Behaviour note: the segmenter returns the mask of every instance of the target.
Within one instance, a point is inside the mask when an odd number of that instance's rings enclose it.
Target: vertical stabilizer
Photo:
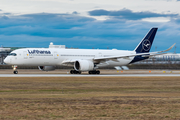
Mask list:
[[[150,51],[154,38],[156,34],[158,28],[152,28],[144,38],[135,49],[134,51],[136,51],[136,53],[145,53]]]

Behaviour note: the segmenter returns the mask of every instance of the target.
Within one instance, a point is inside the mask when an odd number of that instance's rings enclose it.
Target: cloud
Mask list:
[[[124,9],[117,11],[109,11],[102,9],[97,10],[89,11],[89,15],[92,16],[107,16],[114,17],[122,19],[135,20],[139,20],[144,18],[159,17],[174,17],[179,15],[177,14],[160,14],[147,11],[143,12],[134,12],[128,9]]]
[[[75,11],[71,14],[80,14],[76,11]]]
[[[75,15],[69,14],[56,14],[44,13],[40,13],[38,14],[28,14],[10,17],[6,16],[1,16],[0,21],[1,22],[0,27],[1,28],[0,31],[1,32],[0,34],[9,35],[26,34],[35,36],[54,37],[71,37],[74,33],[72,32],[79,27],[80,27],[86,24],[86,22],[89,22],[94,20],[93,18],[89,18]]]
[[[113,48],[129,50],[133,50],[149,30],[150,28],[155,27],[159,27],[158,33],[154,43],[158,48],[160,50],[166,49],[171,44],[175,42],[180,45],[179,39],[180,37],[180,27],[178,19],[174,19],[166,23],[152,23],[144,21],[138,20],[129,21],[125,19],[117,19],[113,17],[104,21],[98,21],[94,18],[81,16],[78,14],[73,14],[75,13],[70,14],[64,13],[65,14],[43,13],[29,14],[17,15],[11,14],[6,15],[4,14],[0,14],[0,45],[8,47],[10,46],[15,47],[48,47],[50,42],[54,42],[54,44],[64,44],[68,47],[81,48],[92,48],[106,49],[108,46],[111,50]]]
[[[148,1],[167,1],[168,2],[173,0],[145,0]]]
[[[172,20],[174,22],[178,24],[180,24],[180,16]]]

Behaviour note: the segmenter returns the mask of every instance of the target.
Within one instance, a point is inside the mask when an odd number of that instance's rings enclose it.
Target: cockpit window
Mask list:
[[[7,56],[17,56],[17,54],[15,53],[11,53]]]

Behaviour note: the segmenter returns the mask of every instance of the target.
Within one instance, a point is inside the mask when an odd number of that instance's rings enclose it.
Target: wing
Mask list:
[[[130,59],[130,57],[138,56],[147,57],[155,56],[164,54],[168,54],[164,52],[166,52],[170,50],[174,47],[176,43],[174,43],[171,47],[165,50],[156,52],[141,53],[138,53],[126,55],[111,56],[109,57],[97,57],[92,59],[93,62],[94,60],[94,63],[98,63],[102,61],[109,60],[117,61],[117,59],[122,58],[126,59]],[[68,59],[66,60],[65,60],[61,63],[64,65],[69,66],[69,65],[73,66],[76,61],[80,59],[70,59],[72,60]]]
[[[78,59],[68,59],[63,61],[62,60],[62,65],[69,66],[73,66],[74,64]]]
[[[93,60],[97,61],[101,60],[99,61],[104,60],[112,60],[120,58],[123,58],[128,59],[129,57],[140,56],[141,55],[143,57],[147,57],[159,55],[165,54],[167,53],[163,53],[169,51],[170,50],[174,47],[176,43],[174,43],[171,47],[163,51],[154,52],[144,53],[140,53],[125,55],[114,56],[108,57],[102,57],[94,58]]]

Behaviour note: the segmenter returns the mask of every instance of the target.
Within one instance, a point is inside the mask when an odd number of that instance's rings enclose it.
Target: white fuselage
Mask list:
[[[5,60],[4,59],[5,63],[12,65],[19,65],[42,66],[54,66],[63,65],[62,62],[66,60],[81,60],[79,59],[88,60],[93,60],[94,58],[115,56],[120,55],[135,54],[135,51],[131,51],[115,50],[117,49],[112,50],[108,50],[90,49],[68,49],[50,48],[25,48],[23,49],[18,49],[11,52],[16,54],[16,56],[8,56]],[[135,57],[129,57],[127,58],[121,58],[114,60],[104,60],[97,64],[97,67],[114,66],[120,66],[129,64],[133,59]]]

